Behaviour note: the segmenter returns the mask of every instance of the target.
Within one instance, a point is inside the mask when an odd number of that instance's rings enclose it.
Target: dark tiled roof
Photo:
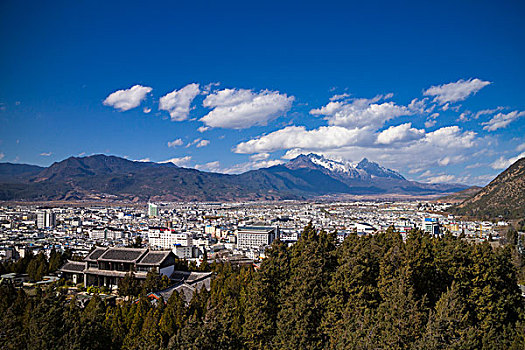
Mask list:
[[[161,264],[164,260],[171,252],[172,251],[149,251],[140,261],[138,264],[141,265],[154,265]]]
[[[177,282],[181,282],[186,280],[190,276],[191,272],[185,271],[174,271],[170,277],[170,279]]]
[[[190,284],[202,280],[206,278],[211,277],[212,273],[213,272],[198,272],[178,271],[174,271],[170,277],[171,280],[178,282],[186,282]]]
[[[178,283],[168,288],[161,291],[153,293],[158,296],[162,296],[166,303],[174,292],[178,292],[184,300],[186,304],[189,304],[195,292],[200,291],[203,287],[210,291],[212,272],[195,272],[175,271],[171,278],[173,278],[173,276],[177,276],[184,279],[184,281]]]
[[[106,248],[101,248],[97,247],[85,258],[85,260],[90,261],[95,261],[108,249]]]
[[[113,261],[130,262],[134,262],[140,258],[148,249],[128,248],[109,248],[105,253],[100,256],[98,260],[105,261]]]
[[[79,272],[77,273],[83,272],[86,267],[86,263],[82,262],[72,261],[68,261],[60,270],[60,271],[67,272]]]

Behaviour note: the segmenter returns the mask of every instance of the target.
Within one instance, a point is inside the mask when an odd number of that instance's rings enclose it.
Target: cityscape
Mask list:
[[[435,236],[443,235],[447,232],[455,236],[464,235],[466,239],[478,242],[490,240],[497,243],[510,224],[505,221],[475,221],[465,220],[443,213],[451,205],[446,203],[413,201],[407,202],[339,202],[335,203],[286,201],[280,202],[211,203],[150,203],[146,206],[121,207],[109,206],[44,208],[37,206],[4,206],[0,209],[1,235],[1,247],[0,256],[4,259],[20,259],[30,252],[34,255],[43,253],[48,257],[52,249],[63,251],[69,248],[74,256],[88,256],[93,246],[108,247],[130,247],[139,239],[142,245],[152,250],[171,250],[177,257],[200,265],[206,256],[207,261],[230,261],[257,266],[265,256],[265,250],[276,239],[291,245],[298,241],[305,226],[311,223],[317,228],[337,232],[337,239],[340,243],[352,232],[362,235],[385,231],[391,226],[405,238],[411,230],[418,229]]]
[[[0,239],[0,349],[200,350],[479,349],[525,349],[525,45],[525,3],[517,1],[441,2],[333,1],[324,2],[274,1],[114,2],[0,2]]]

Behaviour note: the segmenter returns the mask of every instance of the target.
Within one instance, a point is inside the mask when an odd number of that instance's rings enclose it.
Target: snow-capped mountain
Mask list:
[[[403,176],[395,171],[385,168],[374,162],[370,162],[366,157],[357,164],[346,161],[341,161],[327,158],[321,155],[311,153],[307,155],[301,155],[290,161],[285,166],[289,169],[294,169],[307,168],[319,170],[328,175],[346,179],[358,179],[365,180],[375,178],[384,178],[406,180]]]

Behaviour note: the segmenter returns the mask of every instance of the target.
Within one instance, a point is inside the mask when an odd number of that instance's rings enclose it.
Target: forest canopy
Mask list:
[[[274,242],[260,268],[211,265],[215,275],[210,292],[203,288],[187,305],[176,292],[167,300],[153,303],[143,296],[116,306],[106,305],[96,294],[84,308],[74,299],[69,299],[52,286],[31,296],[7,284],[0,287],[0,347],[4,349],[328,349],[525,349],[525,323],[524,302],[518,285],[516,265],[516,252],[512,244],[494,250],[489,243],[473,244],[452,236],[432,237],[420,231],[413,231],[405,241],[394,230],[362,237],[352,234],[341,244],[336,244],[336,235],[308,225],[297,243],[290,247],[278,241]]]

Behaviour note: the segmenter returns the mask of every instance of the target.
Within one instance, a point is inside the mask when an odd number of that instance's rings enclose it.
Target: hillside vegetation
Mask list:
[[[500,217],[511,219],[525,218],[525,157],[516,162],[498,176],[491,182],[475,195],[449,210],[456,214],[477,217],[485,219],[491,219]]]

